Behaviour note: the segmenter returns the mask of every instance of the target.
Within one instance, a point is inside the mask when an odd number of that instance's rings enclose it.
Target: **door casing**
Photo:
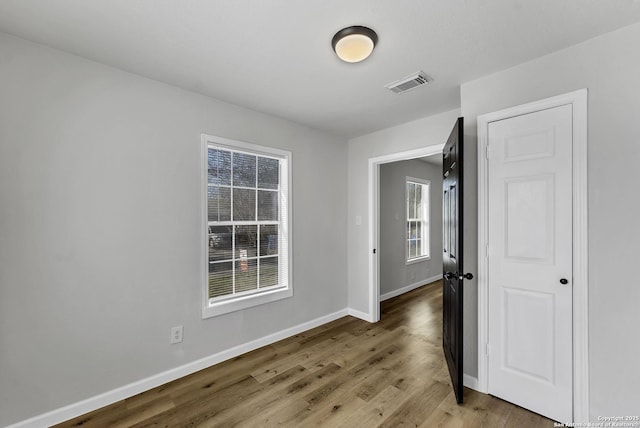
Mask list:
[[[577,91],[479,116],[477,120],[478,140],[478,387],[481,392],[488,393],[488,360],[487,356],[488,330],[488,257],[487,246],[489,241],[488,218],[488,173],[487,152],[489,123],[496,121],[568,104],[572,104],[573,134],[572,154],[573,160],[572,192],[573,204],[572,217],[573,225],[573,422],[587,422],[589,417],[588,326],[588,266],[587,143],[587,88]]]

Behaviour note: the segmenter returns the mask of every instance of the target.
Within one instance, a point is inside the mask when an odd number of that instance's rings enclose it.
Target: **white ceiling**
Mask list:
[[[352,137],[459,107],[459,87],[461,83],[504,69],[627,25],[640,21],[640,1],[634,0],[217,0],[0,0],[0,31],[48,45],[125,70],[346,137]],[[341,63],[332,52],[330,42],[335,31],[350,25],[366,25],[378,32],[379,44],[370,58],[359,64]],[[390,92],[383,85],[422,69],[435,80],[429,85],[401,95]]]

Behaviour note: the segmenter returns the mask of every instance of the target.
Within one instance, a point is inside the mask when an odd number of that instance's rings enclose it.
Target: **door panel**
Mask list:
[[[505,179],[505,257],[514,261],[553,263],[554,210],[554,177],[550,175],[511,178]]]
[[[462,168],[463,160],[461,155],[463,148],[463,118],[459,118],[454,127],[443,150],[443,321],[443,348],[457,402],[461,403],[463,399],[463,338],[462,334],[463,310],[462,266],[463,235],[462,230],[462,191],[463,177]]]
[[[490,123],[488,144],[489,264],[489,393],[559,421],[566,422],[572,419],[572,106],[567,105]],[[568,284],[562,284],[560,279],[567,279]]]
[[[504,367],[522,375],[529,375],[553,383],[553,367],[554,341],[553,321],[554,315],[554,295],[547,293],[538,293],[504,287],[503,292],[505,331]],[[518,337],[523,334],[527,339],[522,347],[522,342]]]

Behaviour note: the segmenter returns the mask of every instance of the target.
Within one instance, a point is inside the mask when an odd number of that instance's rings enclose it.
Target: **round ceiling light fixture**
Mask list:
[[[350,26],[339,31],[335,34],[332,40],[332,46],[337,56],[342,60],[346,62],[353,63],[359,62],[370,56],[378,40],[378,37],[375,31],[367,27],[361,26]]]

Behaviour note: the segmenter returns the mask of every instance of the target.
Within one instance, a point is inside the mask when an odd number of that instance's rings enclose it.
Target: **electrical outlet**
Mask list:
[[[179,343],[183,341],[183,327],[182,325],[171,328],[171,331],[170,344],[174,344]]]

